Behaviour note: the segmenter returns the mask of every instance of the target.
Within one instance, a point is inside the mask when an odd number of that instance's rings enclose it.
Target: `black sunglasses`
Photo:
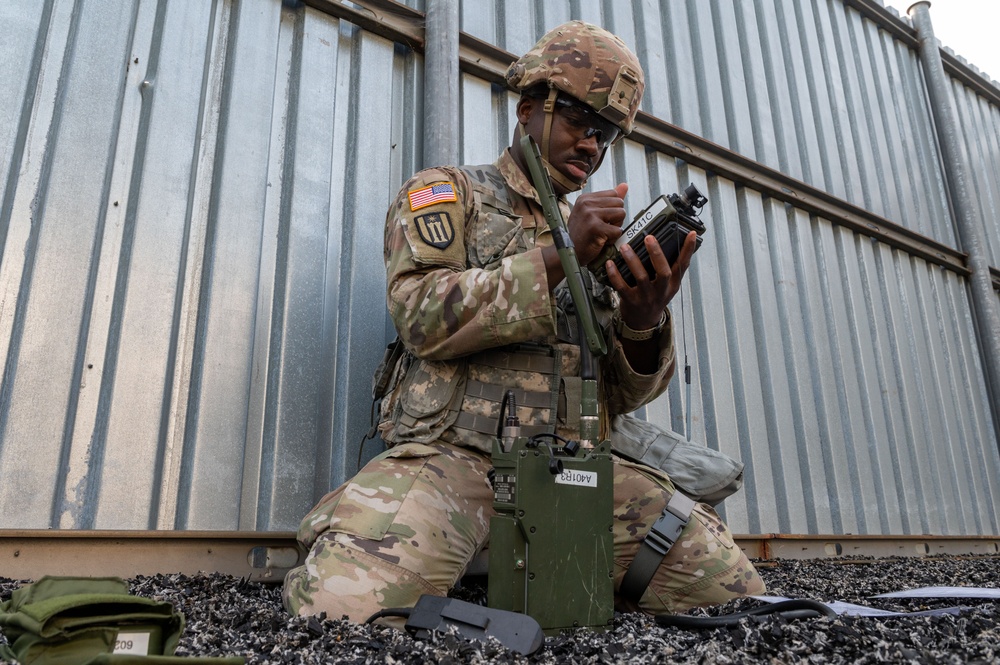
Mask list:
[[[563,118],[567,121],[570,127],[582,134],[583,139],[595,137],[599,149],[604,150],[615,141],[621,133],[620,128],[616,125],[600,116],[590,108],[573,100],[560,96],[555,99],[555,104]]]

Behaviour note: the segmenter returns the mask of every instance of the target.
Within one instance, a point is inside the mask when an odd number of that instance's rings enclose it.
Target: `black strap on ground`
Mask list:
[[[689,519],[696,502],[678,490],[673,495],[659,518],[653,525],[641,544],[640,548],[629,567],[622,581],[619,592],[623,597],[637,604],[662,561],[681,534]]]
[[[688,629],[707,629],[734,626],[742,619],[750,617],[777,614],[787,620],[804,618],[827,617],[836,617],[837,613],[824,603],[809,599],[793,599],[764,605],[741,612],[718,616],[699,617],[687,615],[656,615],[655,620],[658,626]]]

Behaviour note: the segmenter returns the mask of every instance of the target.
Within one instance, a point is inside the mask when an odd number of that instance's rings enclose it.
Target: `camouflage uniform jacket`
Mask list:
[[[389,445],[405,442],[430,443],[442,441],[490,452],[504,389],[515,389],[521,426],[578,438],[579,352],[569,290],[562,286],[550,295],[541,249],[553,242],[533,186],[506,150],[492,166],[428,168],[406,182],[388,211],[385,230],[388,310],[408,353],[397,366],[394,387],[382,402],[380,432]],[[607,436],[610,417],[637,409],[663,393],[675,368],[670,318],[659,339],[659,370],[650,376],[637,373],[630,366],[609,322],[619,297],[613,290],[591,280],[595,308],[609,344],[609,354],[598,363],[603,436]],[[559,202],[565,219],[569,218],[570,204],[564,198]]]

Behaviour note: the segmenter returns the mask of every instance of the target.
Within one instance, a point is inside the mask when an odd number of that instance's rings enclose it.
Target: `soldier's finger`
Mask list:
[[[607,272],[608,281],[614,290],[620,294],[622,294],[629,290],[630,288],[617,268],[612,260],[608,260],[605,265]]]
[[[577,198],[578,202],[593,199],[605,199],[609,198],[623,201],[628,192],[628,184],[622,183],[613,188],[606,190],[600,190],[582,194]]]
[[[671,272],[671,267],[659,243],[654,236],[649,235],[644,238],[645,246],[650,258],[652,268],[657,279],[663,278],[669,279]]]
[[[623,244],[620,250],[622,258],[635,279],[637,287],[646,284],[650,281],[650,277],[645,266],[643,265],[642,261],[629,244]]]
[[[679,272],[682,277],[690,265],[691,260],[697,247],[697,233],[694,231],[690,231],[685,239],[684,243],[679,254],[678,258],[673,267],[674,270]]]

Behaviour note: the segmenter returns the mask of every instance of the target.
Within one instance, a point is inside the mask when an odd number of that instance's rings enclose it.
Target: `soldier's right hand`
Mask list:
[[[598,257],[606,245],[613,244],[622,234],[621,228],[626,216],[624,198],[628,190],[627,183],[621,183],[613,189],[596,192],[583,193],[578,198],[573,207],[567,223],[569,233],[574,245],[579,263],[584,266],[588,265]]]

